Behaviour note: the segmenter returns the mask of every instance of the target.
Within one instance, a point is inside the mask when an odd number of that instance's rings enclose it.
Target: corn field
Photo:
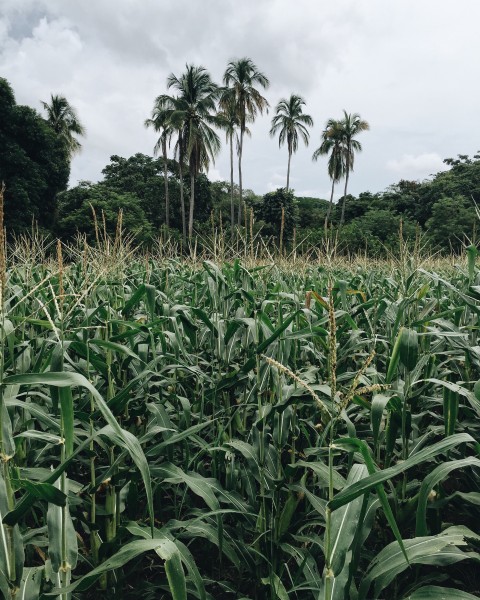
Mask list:
[[[116,251],[116,261],[85,246],[73,255],[59,244],[55,260],[20,259],[14,252],[1,267],[0,508],[0,589],[5,599],[71,598],[271,600],[471,599],[480,593],[480,383],[480,346],[478,340],[480,277],[473,246],[457,265],[435,270],[424,268],[406,253],[396,261],[372,266],[324,261],[295,267],[228,262],[159,260]]]

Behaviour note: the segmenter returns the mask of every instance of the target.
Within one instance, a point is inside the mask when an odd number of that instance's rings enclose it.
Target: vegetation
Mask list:
[[[13,91],[6,80],[0,78],[0,186],[3,181],[6,185],[5,200],[5,219],[10,230],[19,233],[31,227],[33,219],[42,230],[51,230],[54,225],[56,206],[56,194],[67,187],[69,172],[69,157],[62,142],[41,116],[32,108],[16,104]]]
[[[81,149],[81,144],[74,135],[84,136],[86,132],[84,127],[80,122],[75,110],[69,103],[64,96],[51,94],[50,103],[42,101],[43,107],[47,114],[47,122],[55,132],[62,142],[67,153],[70,158]]]
[[[330,200],[324,223],[325,230],[327,229],[330,217],[333,207],[335,184],[339,182],[345,173],[344,154],[342,146],[342,125],[340,121],[330,119],[327,123],[322,133],[322,142],[318,149],[313,153],[312,160],[317,161],[321,155],[329,155],[328,164],[328,174],[332,182],[332,186]]]
[[[353,171],[354,163],[355,153],[361,151],[362,147],[360,143],[355,137],[360,133],[369,129],[369,125],[367,121],[361,119],[360,114],[348,114],[344,109],[344,117],[340,122],[341,145],[343,161],[343,169],[345,176],[345,182],[344,193],[342,201],[342,208],[340,220],[340,228],[344,224],[345,218],[345,210],[347,199],[347,189],[350,172]],[[336,135],[335,131],[332,131],[332,136]]]
[[[307,127],[313,127],[313,120],[309,115],[303,114],[302,106],[305,105],[305,101],[298,95],[292,94],[290,99],[281,99],[276,108],[276,113],[272,120],[272,126],[270,132],[272,137],[279,132],[279,144],[280,148],[286,141],[288,152],[287,183],[285,188],[290,191],[290,167],[292,154],[297,152],[299,135],[307,146],[309,139],[309,133]]]
[[[5,598],[42,598],[48,592],[60,598],[184,598],[255,599],[433,598],[452,597],[470,600],[480,591],[478,575],[478,447],[480,414],[478,328],[480,274],[474,246],[454,269],[446,262],[429,266],[401,240],[396,261],[388,263],[335,262],[330,254],[275,266],[252,261],[221,264],[172,260],[161,254],[138,256],[122,238],[119,226],[115,239],[105,235],[100,222],[94,247],[82,241],[78,246],[57,245],[55,261],[49,261],[39,241],[20,239],[11,247],[7,271],[2,274],[2,346],[0,412],[0,510],[3,522],[0,539],[0,590]]]
[[[277,103],[270,132],[288,149],[287,186],[260,196],[242,186],[243,143],[249,124],[270,105],[261,92],[270,82],[249,57],[229,62],[220,88],[205,68],[187,64],[183,74],[167,78],[167,94],[158,95],[146,124],[158,134],[154,155],[112,156],[100,182],[82,182],[67,191],[70,162],[85,131],[67,98],[52,94],[44,119],[32,109],[17,105],[9,84],[0,78],[0,183],[0,247],[0,596],[6,600],[168,598],[210,600],[410,600],[473,599],[480,594],[480,483],[480,348],[479,344],[480,288],[476,227],[480,197],[480,155],[444,160],[450,169],[423,183],[402,181],[379,194],[348,195],[349,179],[367,122],[355,113],[326,121],[314,161],[325,155],[332,186],[330,199],[296,198],[290,186],[290,164],[300,136],[307,145],[312,118],[302,112],[306,102],[295,93]],[[203,174],[220,150],[220,130],[230,146],[230,182],[212,182]],[[344,179],[343,199],[334,205],[334,189]],[[234,183],[234,144],[237,148],[239,182]],[[440,249],[449,257],[431,256]]]
[[[228,104],[233,101],[234,110],[238,117],[240,133],[239,137],[238,158],[239,190],[238,219],[238,225],[242,225],[243,182],[242,171],[243,144],[248,122],[253,122],[258,113],[268,109],[269,104],[266,98],[261,95],[258,86],[265,89],[269,87],[269,79],[263,74],[249,57],[236,60],[230,61],[225,72],[223,80],[226,88],[223,98],[223,102]]]
[[[202,67],[187,65],[185,73],[179,78],[172,74],[168,80],[168,87],[174,89],[178,94],[174,101],[174,107],[170,117],[171,121],[181,133],[179,141],[182,145],[181,153],[188,162],[190,173],[190,198],[188,228],[188,237],[192,239],[193,231],[195,192],[195,181],[201,169],[206,168],[220,150],[220,140],[212,125],[218,124],[218,118],[214,113],[220,91],[217,85],[213,83],[207,71]]]
[[[74,109],[63,96],[52,95],[45,120],[30,108],[17,106],[10,85],[2,79],[0,137],[4,150],[0,156],[0,180],[5,182],[5,219],[9,236],[18,235],[33,226],[71,242],[77,234],[85,234],[91,241],[93,228],[88,224],[91,206],[105,212],[105,232],[114,234],[117,211],[122,208],[125,228],[146,248],[151,248],[166,227],[172,240],[182,236],[182,252],[208,247],[216,236],[229,237],[229,248],[241,246],[250,235],[256,238],[273,254],[282,243],[282,252],[308,253],[335,241],[338,251],[346,254],[362,252],[374,257],[385,257],[395,249],[399,226],[412,239],[419,236],[429,252],[457,253],[477,240],[476,204],[480,201],[480,155],[444,159],[449,169],[424,182],[401,181],[380,193],[363,192],[357,198],[347,193],[355,155],[362,147],[356,136],[370,127],[358,114],[344,113],[341,119],[328,119],[321,134],[321,145],[314,151],[313,160],[327,156],[327,169],[332,185],[329,201],[321,198],[306,199],[293,196],[294,210],[288,214],[287,231],[282,235],[278,218],[270,221],[262,216],[269,213],[272,194],[261,196],[243,188],[241,168],[244,136],[250,133],[248,125],[269,106],[259,89],[268,87],[268,79],[249,58],[229,62],[224,79],[225,87],[217,86],[204,68],[189,65],[180,77],[170,76],[166,86],[175,94],[161,94],[155,100],[151,116],[145,123],[159,134],[153,153],[161,152],[160,160],[139,154],[126,158],[113,155],[103,171],[104,179],[98,183],[82,182],[75,188],[66,191],[71,154],[80,147],[77,136],[85,133]],[[277,104],[271,130],[288,149],[287,186],[290,192],[290,157],[298,145],[298,136],[308,142],[311,117],[303,113],[304,100],[293,94]],[[230,148],[230,182],[210,182],[204,172],[220,149],[220,131],[224,132]],[[344,179],[343,196],[338,204],[333,203],[335,188]],[[234,181],[234,145],[237,151],[240,183]],[[173,156],[169,158],[168,149],[173,141]],[[282,197],[281,188],[273,193],[273,197]]]

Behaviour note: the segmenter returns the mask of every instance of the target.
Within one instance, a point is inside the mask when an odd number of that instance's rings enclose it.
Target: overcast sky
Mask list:
[[[350,192],[380,191],[403,178],[423,180],[444,167],[441,159],[459,154],[474,154],[480,147],[479,96],[480,2],[476,0],[259,0],[11,0],[0,0],[0,75],[11,83],[18,102],[41,110],[40,100],[48,100],[51,93],[64,95],[75,108],[87,131],[82,152],[73,159],[70,186],[83,179],[97,181],[111,154],[127,157],[139,152],[152,155],[156,140],[154,131],[145,129],[142,122],[150,116],[155,96],[166,91],[166,78],[170,73],[181,74],[186,63],[205,66],[220,84],[228,60],[249,56],[272,82],[265,94],[271,105],[270,114],[258,118],[244,147],[244,186],[261,194],[286,184],[287,150],[268,135],[274,107],[281,98],[296,92],[306,99],[305,111],[315,119],[309,148],[301,147],[292,160],[291,185],[298,195],[328,197],[330,188],[325,159],[313,164],[310,157],[320,142],[320,133],[328,118],[341,118],[343,109],[358,113],[370,123],[371,130],[360,135],[363,152],[357,156],[350,184]],[[209,176],[215,179],[229,179],[229,154],[225,144]]]

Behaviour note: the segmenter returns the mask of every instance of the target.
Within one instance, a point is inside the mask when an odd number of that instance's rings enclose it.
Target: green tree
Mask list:
[[[104,178],[103,183],[107,188],[120,194],[127,193],[132,194],[137,198],[139,203],[154,231],[158,230],[165,222],[164,212],[158,210],[157,206],[164,206],[165,197],[164,172],[164,163],[163,158],[154,158],[138,153],[126,159],[115,155],[110,158],[110,162],[102,171]],[[181,183],[179,179],[179,166],[176,160],[167,159],[167,171],[170,202],[170,226],[181,231],[183,226],[180,199]],[[212,202],[211,182],[203,175],[199,175],[196,180],[195,191],[195,204],[196,220],[205,220],[209,218]],[[188,178],[183,183],[188,192],[189,186]]]
[[[179,94],[175,100],[175,106],[170,119],[172,126],[181,131],[181,141],[179,141],[180,153],[184,155],[188,161],[190,174],[190,199],[188,229],[189,238],[192,238],[195,195],[195,180],[201,170],[208,167],[220,150],[220,140],[218,135],[211,126],[219,126],[219,120],[216,114],[216,102],[220,93],[220,89],[212,80],[205,68],[187,65],[185,73],[178,79],[173,73],[168,78],[167,84],[168,88],[172,88]]]
[[[329,205],[325,216],[324,227],[327,229],[333,205],[333,201],[335,184],[339,182],[344,175],[345,169],[344,155],[342,146],[343,136],[343,129],[340,122],[334,119],[329,119],[322,133],[322,142],[319,148],[313,154],[312,158],[315,162],[321,155],[329,155],[328,164],[328,173],[332,183],[331,195]]]
[[[89,182],[82,182],[77,186],[58,195],[58,211],[57,232],[62,238],[70,239],[79,233],[85,235],[90,242],[95,242],[95,231],[93,225],[93,217],[92,206],[95,211],[99,221],[103,221],[102,214],[104,218],[107,235],[115,236],[119,212],[122,211],[122,222],[124,230],[135,237],[136,242],[147,242],[151,240],[152,230],[138,197],[129,192],[120,193],[111,189],[104,183],[93,184]]]
[[[153,227],[157,230],[165,221],[163,212],[157,209],[164,204],[164,189],[165,165],[163,159],[156,159],[140,153],[128,158],[124,158],[117,155],[110,156],[110,163],[102,170],[105,186],[120,194],[127,193],[135,195],[147,218]],[[175,168],[172,162],[167,161],[167,176],[169,180],[168,172]]]
[[[228,63],[223,79],[224,83],[230,90],[229,94],[224,94],[224,100],[230,95],[234,98],[235,108],[238,116],[240,130],[238,154],[239,192],[238,225],[241,225],[242,219],[243,186],[242,171],[243,143],[248,121],[253,122],[258,112],[263,113],[263,111],[268,109],[269,104],[265,97],[262,96],[256,85],[266,89],[269,85],[269,81],[265,74],[259,71],[254,62],[249,58],[244,58],[233,60]]]
[[[416,233],[415,224],[388,210],[374,208],[366,212],[361,216],[353,219],[345,225],[341,232],[340,241],[344,246],[344,250],[350,253],[367,252],[369,256],[385,257],[390,252],[397,253],[400,227],[401,220],[404,239],[414,241]]]
[[[350,172],[353,171],[355,153],[362,150],[361,143],[354,137],[364,131],[369,130],[370,127],[367,121],[361,119],[360,115],[356,113],[347,113],[344,109],[344,118],[340,121],[342,130],[342,147],[344,155],[345,175],[345,181],[344,194],[342,204],[342,210],[340,222],[340,227],[343,226],[348,185]]]
[[[172,99],[164,95],[159,95],[155,101],[151,118],[145,121],[145,127],[153,127],[156,132],[160,134],[154,149],[156,155],[161,148],[164,164],[165,205],[165,225],[170,228],[169,184],[168,184],[167,147],[170,143],[173,133],[173,128],[170,121],[173,105]]]
[[[41,103],[47,114],[47,122],[52,128],[62,141],[70,158],[81,149],[81,144],[74,135],[85,136],[86,132],[78,117],[76,112],[64,96],[51,94],[50,103],[42,101]]]
[[[66,150],[56,135],[41,116],[32,108],[16,104],[12,88],[5,79],[0,78],[0,184],[3,180],[6,186],[5,197],[5,223],[9,232],[20,232],[29,228],[34,219],[41,229],[49,230],[53,227],[56,211],[56,194],[67,188],[69,173],[69,160]]]
[[[287,179],[286,189],[289,190],[290,170],[292,153],[296,153],[300,136],[307,147],[309,140],[309,133],[307,127],[313,127],[313,120],[310,115],[303,114],[303,107],[306,103],[300,95],[291,94],[289,99],[281,99],[277,105],[275,110],[276,114],[272,119],[272,125],[270,131],[272,137],[279,133],[279,148],[286,142],[288,151],[288,156]]]
[[[220,125],[225,132],[227,141],[230,149],[230,221],[232,236],[234,229],[235,222],[234,205],[234,154],[233,150],[235,137],[238,149],[239,140],[237,132],[240,125],[239,118],[235,108],[235,98],[226,91],[223,92],[223,96],[220,102],[221,109],[218,114]]]
[[[285,188],[280,188],[275,191],[265,194],[262,201],[256,207],[256,211],[257,217],[264,221],[264,232],[269,235],[275,236],[280,243],[282,242],[281,237],[282,231],[284,240],[292,239],[293,233],[298,221],[298,207],[293,193]]]
[[[432,208],[432,215],[426,224],[427,228],[427,236],[436,247],[448,251],[459,252],[464,245],[468,245],[471,241],[475,242],[476,231],[478,220],[475,213],[475,207],[472,201],[462,196],[458,195],[454,197],[444,197],[435,202]]]

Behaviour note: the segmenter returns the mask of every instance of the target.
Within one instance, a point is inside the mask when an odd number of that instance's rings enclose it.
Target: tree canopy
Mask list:
[[[54,223],[57,193],[67,188],[69,174],[69,156],[62,141],[43,118],[32,108],[16,104],[12,88],[5,79],[0,78],[0,181],[5,181],[5,223],[9,232],[20,232],[31,227],[33,219],[42,229],[51,229]]]

